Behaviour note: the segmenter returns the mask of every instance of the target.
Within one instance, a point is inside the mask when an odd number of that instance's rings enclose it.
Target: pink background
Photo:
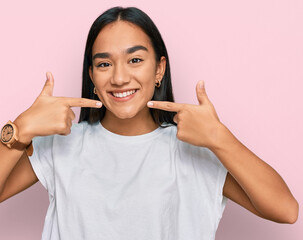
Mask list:
[[[198,1],[188,0],[184,3],[173,1],[154,0],[150,1],[78,1],[27,1],[0,1],[0,26],[1,36],[0,53],[1,125],[14,119],[31,105],[40,92],[44,83],[46,71],[51,71],[55,79],[54,96],[80,97],[82,64],[85,43],[89,27],[97,16],[107,9],[116,5],[139,7],[151,17],[159,28],[167,47],[170,59],[175,97],[177,102],[196,103],[195,88],[196,82],[201,79],[205,79],[207,92],[215,107],[222,122],[251,150],[277,170],[287,183],[294,195],[301,204],[303,199],[302,176],[303,94],[303,3],[298,0],[260,0],[250,1],[234,0]],[[0,205],[0,239],[11,240],[40,239],[48,203],[48,196],[41,184],[37,184]],[[229,201],[217,233],[217,240],[254,240],[259,239],[292,240],[303,239],[302,220],[301,216],[294,225],[279,224],[258,218],[246,210]],[[79,116],[79,108],[74,108],[75,113]]]

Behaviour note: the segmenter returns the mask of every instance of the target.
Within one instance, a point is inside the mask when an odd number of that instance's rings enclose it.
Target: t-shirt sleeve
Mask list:
[[[214,218],[217,228],[219,223],[226,205],[227,199],[223,194],[223,189],[228,171],[217,157],[212,151],[207,148],[201,147],[194,147],[193,154],[194,158],[193,158],[195,169],[199,172],[198,176],[200,179],[201,185],[206,188],[211,201],[214,215]]]
[[[41,183],[48,192],[49,194],[53,196],[54,194],[54,181],[53,154],[52,149],[53,151],[53,145],[54,135],[49,135],[51,136],[37,136],[32,139],[33,147],[33,152],[32,156],[28,156],[33,169],[37,177]]]

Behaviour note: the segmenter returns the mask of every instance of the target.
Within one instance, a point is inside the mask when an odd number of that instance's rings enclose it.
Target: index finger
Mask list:
[[[177,112],[181,110],[183,106],[183,104],[173,102],[165,101],[149,101],[147,104],[148,107],[162,110],[174,112]]]
[[[87,107],[98,108],[102,107],[102,102],[98,101],[99,100],[95,100],[84,98],[80,98],[64,97],[66,102],[69,107]]]

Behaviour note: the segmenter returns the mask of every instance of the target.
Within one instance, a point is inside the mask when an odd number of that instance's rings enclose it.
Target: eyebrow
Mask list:
[[[143,50],[148,52],[148,49],[145,47],[141,45],[137,45],[126,49],[125,52],[126,54],[130,54],[136,52],[134,51]],[[97,53],[93,56],[93,60],[95,60],[97,58],[110,58],[111,56],[111,54],[107,52],[102,52],[104,53]]]

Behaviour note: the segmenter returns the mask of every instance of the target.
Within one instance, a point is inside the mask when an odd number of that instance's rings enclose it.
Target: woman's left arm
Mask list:
[[[197,85],[196,89],[199,105],[184,104],[169,102],[152,101],[148,103],[148,107],[169,111],[177,112],[174,118],[178,128],[177,137],[181,140],[197,146],[201,146],[209,148],[219,159],[229,172],[224,187],[224,195],[261,217],[280,223],[294,223],[297,219],[299,206],[286,184],[279,174],[270,166],[262,160],[241,143],[220,121],[213,105],[210,101],[205,90],[204,82],[200,81]]]
[[[241,143],[224,125],[219,132],[217,145],[210,148],[220,160],[229,172],[230,176],[227,177],[223,190],[225,196],[232,199],[237,197],[241,190],[236,187],[236,181],[246,194],[252,205],[262,217],[280,223],[295,223],[298,216],[298,204],[284,181],[278,173],[270,166],[262,160]],[[244,199],[238,204],[242,205],[245,203]]]

